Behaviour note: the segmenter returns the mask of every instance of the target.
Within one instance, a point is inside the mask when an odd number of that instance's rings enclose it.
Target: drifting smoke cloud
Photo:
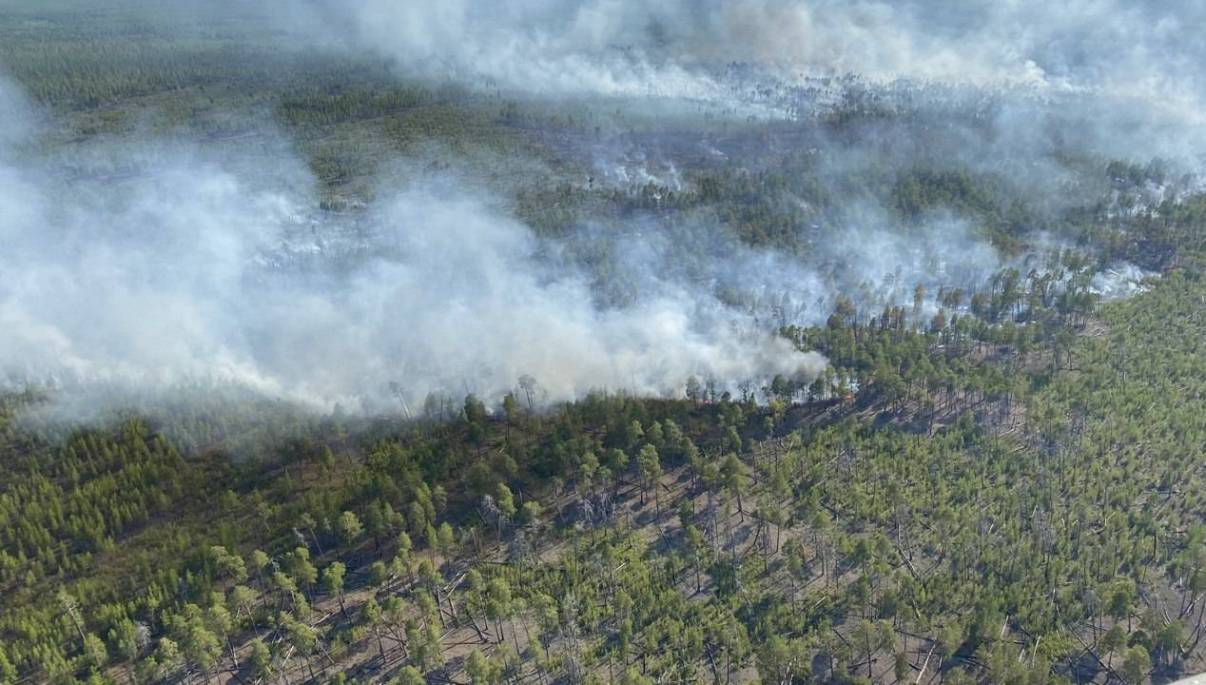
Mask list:
[[[842,197],[841,177],[921,166],[964,168],[1003,179],[1039,204],[1068,203],[1075,179],[1061,163],[1063,150],[1128,157],[1202,152],[1205,48],[1180,34],[1206,22],[1206,8],[1089,0],[1066,3],[972,1],[955,12],[921,1],[895,3],[765,0],[677,0],[652,6],[627,0],[390,2],[386,0],[292,0],[263,10],[327,44],[390,55],[403,73],[540,96],[649,96],[715,102],[739,111],[762,105],[787,116],[801,112],[800,97],[836,103],[865,92],[900,116],[854,124],[853,145],[807,127],[779,128],[783,142],[715,150],[716,165],[754,168],[779,149],[816,148],[818,183],[831,185],[844,207],[805,214],[809,259],[746,247],[701,216],[646,231],[635,221],[619,234],[589,227],[566,243],[543,242],[499,205],[454,178],[409,185],[354,219],[318,213],[306,171],[278,151],[236,159],[172,145],[95,146],[82,179],[26,155],[22,145],[38,134],[30,110],[13,88],[0,83],[0,241],[0,369],[16,384],[46,381],[72,387],[153,390],[210,381],[325,407],[337,402],[371,411],[421,403],[429,393],[475,393],[492,400],[531,376],[549,401],[570,399],[596,388],[676,395],[692,374],[734,384],[782,375],[809,378],[826,363],[767,333],[779,324],[823,322],[839,292],[865,303],[910,303],[914,285],[972,287],[1006,264],[964,219],[928,216],[905,231],[867,197]],[[632,190],[652,184],[680,193],[692,182],[672,149],[662,158],[639,140],[633,149],[588,151],[599,187]],[[749,71],[725,66],[734,61],[758,65]],[[1118,290],[1106,275],[1098,290]],[[858,81],[824,80],[851,73]]]
[[[101,159],[127,171],[118,179],[62,181],[60,170],[22,161],[11,138],[0,150],[0,239],[6,247],[0,258],[0,364],[13,383],[48,381],[61,386],[154,389],[201,381],[234,385],[323,407],[337,402],[370,410],[420,403],[429,392],[474,393],[494,400],[524,376],[534,377],[548,401],[567,400],[599,387],[659,395],[678,394],[692,374],[728,382],[759,381],[778,373],[807,380],[824,367],[821,356],[799,352],[704,291],[646,274],[657,285],[622,307],[598,308],[585,275],[541,257],[546,248],[527,227],[449,181],[413,186],[345,225],[312,211],[313,201],[300,191],[305,176],[286,160],[225,160],[169,146],[97,150]],[[1,88],[6,121],[18,116],[18,100],[11,88]]]
[[[900,79],[981,85],[1022,85],[1115,92],[1131,97],[1179,95],[1177,103],[1198,103],[1205,86],[1199,65],[1206,61],[1206,48],[1189,38],[1206,20],[1206,6],[1161,1],[1079,0],[1064,2],[970,0],[954,8],[927,0],[837,2],[833,0],[677,0],[655,4],[622,0],[520,0],[500,4],[483,0],[453,0],[437,3],[400,3],[387,0],[350,0],[331,4],[316,0],[306,3],[329,27],[342,25],[347,39],[394,56],[407,66],[437,77],[491,78],[506,86],[546,92],[621,94],[674,93],[686,97],[708,90],[707,69],[732,61],[766,65],[786,74],[821,76],[853,74],[883,83]]]
[[[971,88],[974,93],[1010,93],[1017,101],[1011,115],[1024,117],[1031,130],[1052,122],[1073,136],[1090,137],[1110,154],[1136,153],[1195,158],[1206,152],[1206,46],[1191,37],[1206,21],[1206,4],[1163,1],[1079,0],[1068,2],[970,0],[955,6],[930,0],[877,1],[793,0],[676,0],[654,3],[625,0],[520,0],[502,3],[485,0],[451,0],[435,3],[382,0],[301,0],[289,16],[315,41],[375,52],[395,59],[404,75],[543,96],[665,97],[718,104],[738,112],[791,116],[807,111],[824,111],[852,83],[829,78],[853,76],[862,84],[887,88]],[[896,92],[910,102],[918,94]]]
[[[927,294],[925,314],[935,314],[934,298],[939,288],[978,289],[997,271],[1011,264],[965,222],[950,218],[936,218],[908,231],[880,213],[868,210],[817,245],[807,256],[793,256],[776,250],[749,248],[717,226],[703,220],[670,226],[634,224],[621,234],[586,231],[571,239],[567,250],[571,260],[591,262],[581,268],[593,274],[592,292],[601,302],[628,302],[643,292],[656,292],[668,283],[689,285],[694,290],[712,293],[729,307],[747,314],[755,329],[772,329],[788,325],[820,325],[826,322],[839,295],[850,297],[867,313],[877,313],[883,305],[912,305],[916,286],[921,285]]]

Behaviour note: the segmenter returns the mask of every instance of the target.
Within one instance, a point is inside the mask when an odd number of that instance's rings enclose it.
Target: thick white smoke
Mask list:
[[[396,60],[403,75],[543,96],[588,95],[677,98],[716,103],[740,113],[792,113],[838,95],[845,85],[824,79],[850,76],[882,87],[942,85],[994,92],[1009,91],[1027,99],[1021,111],[1031,128],[1041,126],[1040,118],[1054,117],[1076,136],[1093,130],[1094,140],[1112,154],[1134,151],[1170,156],[1196,156],[1206,152],[1206,46],[1191,36],[1206,23],[1206,4],[1151,0],[1075,0],[1068,2],[971,0],[954,5],[930,0],[675,0],[653,3],[630,0],[450,0],[436,3],[382,0],[300,0],[288,15],[313,41],[376,52]],[[752,67],[733,72],[734,63]]]
[[[529,229],[450,180],[405,189],[344,227],[312,210],[313,200],[292,189],[300,175],[285,158],[226,161],[175,146],[103,147],[94,153],[125,176],[64,181],[60,170],[21,160],[14,141],[0,149],[0,239],[6,248],[0,255],[0,363],[12,382],[153,389],[200,381],[237,384],[267,394],[325,407],[337,402],[373,410],[402,401],[414,406],[432,391],[457,396],[470,391],[494,400],[524,376],[534,378],[547,400],[566,400],[598,388],[663,395],[680,393],[689,376],[712,377],[724,382],[757,381],[779,374],[808,379],[824,367],[822,357],[798,352],[707,292],[667,281],[623,308],[598,308],[587,280],[577,271],[541,258],[542,246]],[[17,116],[15,105],[5,104],[6,121]],[[10,89],[3,90],[4,103],[17,102]]]
[[[1104,0],[1063,2],[970,0],[954,6],[929,0],[878,1],[794,0],[677,0],[653,3],[624,0],[518,0],[502,3],[479,0],[452,0],[436,3],[353,0],[330,3],[309,1],[330,27],[342,24],[353,39],[399,58],[404,64],[440,78],[477,76],[540,92],[579,92],[635,94],[672,91],[685,96],[702,89],[700,75],[709,67],[734,61],[772,66],[784,73],[822,76],[851,74],[883,82],[901,79],[982,85],[1012,84],[1078,89],[1104,89],[1138,97],[1153,94],[1198,99],[1204,91],[1201,70],[1206,48],[1189,36],[1206,22],[1206,8],[1199,3]]]
[[[808,263],[778,252],[752,250],[704,231],[620,236],[607,246],[615,260],[608,283],[555,244],[539,240],[504,208],[456,177],[400,188],[359,218],[334,218],[317,211],[305,170],[277,151],[235,159],[171,145],[97,144],[82,177],[36,159],[25,144],[38,134],[30,111],[13,88],[0,84],[0,331],[0,369],[14,382],[156,389],[210,379],[324,407],[336,402],[371,409],[421,402],[428,392],[496,398],[526,376],[535,379],[549,400],[570,399],[596,387],[673,395],[694,375],[734,383],[782,374],[808,377],[825,364],[767,333],[777,324],[822,322],[838,292],[866,302],[909,303],[913,286],[972,285],[1004,264],[964,220],[936,218],[906,234],[884,217],[855,215],[818,233]],[[1080,0],[1070,3],[971,1],[956,10],[929,1],[683,0],[650,4],[628,0],[395,2],[384,0],[290,0],[261,8],[271,21],[327,43],[393,57],[401,74],[541,96],[589,95],[685,98],[739,106],[775,100],[733,77],[729,62],[749,62],[779,79],[790,102],[793,85],[850,73],[907,102],[916,86],[936,100],[910,111],[913,129],[863,125],[858,146],[811,141],[831,157],[818,173],[935,163],[935,157],[1006,177],[1056,201],[1066,194],[1059,152],[1066,148],[1104,154],[1202,152],[1205,47],[1182,34],[1206,21],[1206,8],[1154,1]],[[641,148],[633,158],[592,158],[602,186],[624,189],[652,182],[678,192],[688,186],[671,156],[663,162]],[[958,99],[970,122],[942,117],[942,98]],[[618,283],[626,289],[616,298],[600,296]]]

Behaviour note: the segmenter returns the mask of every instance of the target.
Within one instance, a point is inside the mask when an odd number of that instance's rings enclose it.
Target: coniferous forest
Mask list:
[[[1206,199],[1200,49],[1159,32],[1202,14],[1108,2],[1066,24],[1032,1],[988,16],[978,29],[903,2],[844,8],[810,0],[725,3],[452,3],[442,9],[362,0],[267,3],[0,1],[0,683],[506,685],[736,683],[1166,683],[1206,671]],[[958,76],[1007,66],[1017,50],[1045,69],[1042,83]],[[1010,43],[1015,20],[1046,37],[1043,46]],[[1133,67],[1156,75],[1142,88],[1124,77]],[[855,38],[884,51],[871,60]]]

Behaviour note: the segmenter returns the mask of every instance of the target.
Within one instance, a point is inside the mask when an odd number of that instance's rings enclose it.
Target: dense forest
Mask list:
[[[738,115],[708,101],[664,113],[655,105],[588,98],[541,101],[493,86],[404,78],[390,61],[261,40],[236,12],[179,37],[154,8],[123,15],[64,0],[40,8],[0,0],[0,70],[26,93],[44,128],[16,156],[52,160],[55,188],[114,187],[142,171],[94,161],[99,146],[150,136],[181,138],[203,150],[294,151],[317,187],[316,215],[356,228],[375,200],[405,179],[447,171],[491,189],[540,242],[539,264],[573,265],[604,312],[643,298],[624,255],[637,242],[661,245],[653,266],[754,320],[792,351],[824,357],[819,373],[745,379],[694,375],[662,396],[610,388],[549,401],[539,380],[524,375],[499,394],[442,390],[388,412],[309,407],[265,393],[198,391],[64,421],[70,386],[11,382],[0,395],[0,683],[377,683],[477,685],[532,683],[1163,683],[1206,670],[1206,199],[1195,176],[1169,162],[1113,158],[1058,146],[1042,158],[1062,180],[1042,189],[1027,176],[1031,158],[980,159],[959,149],[1001,102],[920,103],[924,90],[874,98],[856,86],[818,117]],[[956,249],[944,226],[998,256],[986,268],[938,268],[930,257],[877,271],[850,226],[870,215],[903,238],[881,249],[903,253],[914,243]],[[713,266],[733,254],[807,264],[826,294],[768,272],[766,288]],[[1122,265],[1140,273],[1120,292],[1104,285]]]

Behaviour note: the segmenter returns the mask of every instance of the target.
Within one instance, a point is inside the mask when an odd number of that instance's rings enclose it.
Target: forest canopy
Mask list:
[[[451,683],[1164,683],[1206,670],[1206,206],[1202,46],[1178,38],[1202,11],[1105,0],[1079,13],[1042,2],[970,3],[957,18],[927,2],[840,6],[811,0],[453,3],[0,1],[0,683]]]

